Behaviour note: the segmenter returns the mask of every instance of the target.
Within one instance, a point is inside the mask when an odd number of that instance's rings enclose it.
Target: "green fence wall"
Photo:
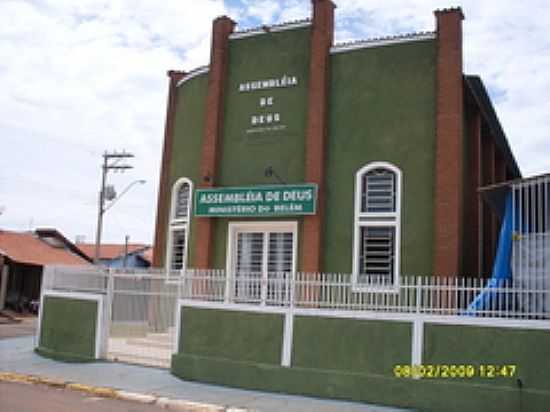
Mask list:
[[[243,387],[253,387],[253,381],[260,379],[262,371],[277,369],[281,359],[283,331],[283,316],[276,314],[228,311],[183,307],[181,313],[181,330],[178,353],[173,356],[171,368],[173,374],[185,379],[233,385]]]
[[[95,361],[97,318],[98,305],[97,301],[63,297],[45,296],[43,300],[41,324],[40,328],[39,345],[36,350],[41,355],[64,361]]]
[[[180,351],[184,353],[203,356],[230,359],[237,361],[260,363],[278,365],[280,361],[283,329],[283,319],[282,315],[260,313],[227,311],[208,309],[188,308],[182,310],[181,321],[184,328],[180,345]]]
[[[469,379],[452,379],[446,383],[457,391],[457,404],[467,408],[474,408],[478,405],[483,405],[484,411],[547,411],[550,400],[550,330],[542,330],[471,326],[443,325],[428,324],[425,326],[423,364],[471,364],[485,369],[485,377],[476,376]],[[490,377],[488,372],[504,365],[513,365],[516,369],[513,377]]]
[[[503,378],[431,378],[417,379],[396,377],[393,372],[396,365],[407,365],[411,363],[412,322],[330,318],[295,315],[291,367],[280,367],[283,333],[283,315],[189,308],[185,307],[182,314],[182,330],[179,353],[172,358],[172,374],[187,380],[195,380],[252,389],[349,400],[395,406],[424,411],[547,411],[550,400],[550,331],[491,327],[430,324],[425,323],[423,365],[450,365],[454,364],[493,365],[514,364],[517,368],[515,376]]]

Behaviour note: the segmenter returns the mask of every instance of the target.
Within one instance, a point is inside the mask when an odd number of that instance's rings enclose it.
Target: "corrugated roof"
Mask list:
[[[264,31],[267,32],[274,30],[288,28],[286,27],[291,27],[302,24],[311,23],[313,21],[309,18],[302,19],[298,19],[270,25],[263,25],[250,28],[247,28],[233,32],[232,35],[238,35],[247,33]]]
[[[125,244],[102,244],[100,247],[100,259],[109,260],[124,256],[125,251]],[[77,246],[80,250],[92,259],[95,257],[95,244],[82,243],[78,243]],[[128,246],[128,254],[131,254],[150,248],[150,246],[145,244],[129,243]]]
[[[343,51],[359,49],[363,48],[381,46],[413,41],[422,40],[433,39],[436,37],[436,33],[432,31],[425,31],[423,32],[415,32],[395,35],[365,39],[347,41],[334,44],[331,48],[331,53],[337,53]]]
[[[65,248],[58,248],[52,246],[38,238],[35,234],[28,232],[16,232],[0,230],[0,254],[1,254],[16,262],[21,263],[37,265],[61,264],[66,265],[89,265],[89,262]]]

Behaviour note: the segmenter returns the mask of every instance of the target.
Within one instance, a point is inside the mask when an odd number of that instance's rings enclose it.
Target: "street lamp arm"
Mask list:
[[[103,209],[103,213],[104,213],[112,207],[116,202],[136,184],[143,184],[147,181],[143,180],[135,180],[126,187],[108,206]]]

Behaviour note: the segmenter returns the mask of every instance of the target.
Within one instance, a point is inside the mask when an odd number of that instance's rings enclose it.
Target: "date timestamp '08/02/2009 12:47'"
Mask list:
[[[394,365],[393,372],[394,376],[400,378],[487,378],[491,379],[496,378],[511,378],[517,375],[517,366],[513,364],[424,364],[419,365]]]

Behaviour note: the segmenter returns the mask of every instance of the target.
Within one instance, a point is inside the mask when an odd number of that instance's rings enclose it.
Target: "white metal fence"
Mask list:
[[[232,303],[281,306],[299,306],[315,308],[342,310],[362,310],[515,318],[545,319],[550,317],[550,274],[532,275],[530,283],[511,280],[498,280],[464,277],[402,276],[397,285],[389,284],[384,277],[364,277],[353,283],[351,274],[333,273],[272,272],[267,274],[239,272],[236,276],[223,270],[188,270],[184,272],[171,272],[168,277],[165,270],[127,271],[93,268],[57,267],[44,278],[44,289],[70,292],[99,293],[107,296],[112,294],[112,310],[110,322],[115,325],[129,321],[148,318],[152,329],[162,329],[165,324],[172,323],[173,309],[162,307],[152,310],[152,296],[163,297],[165,305],[172,306],[177,298]]]
[[[178,295],[178,290],[164,272],[154,271],[118,271],[110,271],[109,286],[107,295],[110,308],[109,321],[109,332],[107,354],[108,359],[168,368],[176,339],[175,326],[176,322],[175,311]]]
[[[171,356],[175,349],[176,331],[175,313],[180,279],[179,272],[168,274],[163,270],[128,270],[93,267],[56,266],[44,271],[43,282],[43,290],[64,293],[68,298],[84,293],[103,296],[102,331],[101,329],[102,356],[109,359],[169,368]]]
[[[248,305],[256,307],[264,306],[266,310],[319,309],[325,314],[329,311],[355,311],[365,314],[374,313],[382,319],[396,313],[422,315],[461,316],[466,320],[480,317],[525,320],[550,320],[550,286],[546,280],[535,281],[531,284],[475,278],[401,277],[398,285],[388,284],[385,277],[363,277],[354,285],[351,274],[301,273],[284,272],[227,274],[222,270],[188,270],[184,272],[146,271],[125,271],[97,268],[53,267],[44,272],[43,290],[65,293],[68,297],[84,293],[103,296],[103,306],[101,338],[103,356],[109,359],[169,368],[172,353],[176,352],[178,302],[190,301],[210,303],[219,308]]]
[[[353,284],[351,274],[301,273],[270,273],[266,276],[259,273],[240,273],[236,276],[227,276],[223,270],[204,271],[196,270],[187,272],[181,276],[179,296],[183,299],[191,299],[230,303],[314,308],[340,310],[394,312],[505,318],[550,319],[550,283],[546,281],[533,282],[537,287],[511,281],[475,278],[413,277],[401,277],[398,285],[388,284],[385,277],[365,277],[359,284]]]
[[[513,233],[512,252],[512,275],[516,286],[523,289],[539,290],[550,288],[550,175],[523,180],[512,185],[511,197],[512,205],[512,229]],[[525,300],[521,302],[523,306],[531,304],[535,305],[527,310],[538,312],[545,302]]]

